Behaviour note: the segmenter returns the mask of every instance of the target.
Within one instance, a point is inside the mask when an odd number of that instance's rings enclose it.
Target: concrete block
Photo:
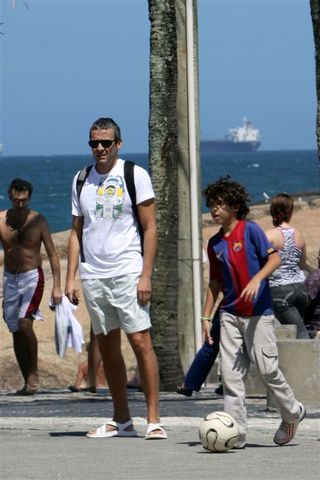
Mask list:
[[[282,340],[277,342],[279,353],[279,366],[296,397],[301,402],[318,404],[320,401],[320,340],[294,339],[296,340]],[[268,407],[274,407],[275,403],[271,396],[268,395]]]
[[[280,322],[277,326],[276,324],[274,330],[277,341],[278,340],[293,339],[296,339],[297,335],[297,329],[296,325],[281,325]]]

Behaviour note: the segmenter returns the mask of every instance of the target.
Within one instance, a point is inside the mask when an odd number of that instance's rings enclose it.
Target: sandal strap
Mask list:
[[[109,420],[105,422],[105,425],[107,425],[111,426],[115,428],[118,428],[117,423],[113,420]]]
[[[121,423],[117,422],[113,420],[108,420],[105,424],[113,427],[117,429],[118,429],[119,432],[124,430],[133,425],[132,420],[133,419],[129,419],[127,422]]]
[[[96,428],[95,432],[96,436],[100,436],[106,433],[106,424],[101,425],[100,427]]]
[[[147,427],[147,435],[148,435],[152,432],[156,430],[161,430],[164,434],[165,432],[163,425],[159,423],[149,423]]]

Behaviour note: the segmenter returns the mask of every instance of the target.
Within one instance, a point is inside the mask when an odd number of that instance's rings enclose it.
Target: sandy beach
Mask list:
[[[54,341],[54,313],[48,308],[52,285],[52,278],[49,264],[44,252],[43,267],[46,279],[46,286],[41,305],[41,311],[44,317],[45,321],[35,321],[34,326],[39,343],[39,368],[40,384],[41,388],[56,387],[64,387],[70,383],[74,383],[78,364],[86,358],[86,353],[77,354],[69,347],[64,358],[60,359],[56,353]],[[307,243],[307,253],[308,261],[315,269],[316,265],[316,258],[320,245],[319,235],[320,205],[320,198],[312,197],[305,199],[298,199],[295,203],[295,211],[292,224],[303,232]],[[1,320],[0,325],[0,390],[6,389],[13,390],[23,386],[22,378],[16,363],[12,346],[12,336],[8,331],[5,323]],[[61,276],[63,288],[66,272],[67,240],[70,232],[66,231],[53,234],[54,241],[61,260]],[[250,218],[254,219],[264,230],[272,227],[268,204],[251,207]],[[85,341],[89,341],[89,320],[83,300],[75,313],[83,328]],[[134,356],[124,336],[123,341],[123,351],[128,369],[128,377],[133,376],[136,364]],[[218,226],[213,226],[209,214],[202,215],[203,238],[204,246],[207,241],[217,230]],[[1,288],[2,281],[3,257],[0,255],[1,272]],[[206,284],[207,271],[205,267],[205,282]],[[2,299],[2,287],[0,293]],[[78,279],[80,289],[80,283]]]

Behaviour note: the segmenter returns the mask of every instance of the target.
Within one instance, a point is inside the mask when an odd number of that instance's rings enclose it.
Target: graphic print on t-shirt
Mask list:
[[[96,204],[95,215],[96,219],[115,219],[119,218],[123,208],[124,192],[124,183],[122,177],[118,175],[119,176],[108,176],[105,180],[100,182],[96,194]]]

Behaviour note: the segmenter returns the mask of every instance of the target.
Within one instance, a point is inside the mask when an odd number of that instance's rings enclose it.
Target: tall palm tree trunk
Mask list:
[[[317,112],[316,131],[318,158],[320,163],[320,7],[319,0],[310,0],[311,13],[313,28],[314,39],[315,49],[315,56],[316,78],[317,104]]]
[[[156,199],[159,242],[156,262],[153,278],[153,289],[151,307],[151,315],[153,327],[152,332],[154,346],[159,360],[160,380],[160,388],[168,391],[173,390],[182,380],[182,372],[179,353],[178,329],[178,197],[177,148],[177,46],[175,4],[175,0],[149,0],[149,18],[151,23],[150,44],[150,103],[149,126],[149,162]]]

